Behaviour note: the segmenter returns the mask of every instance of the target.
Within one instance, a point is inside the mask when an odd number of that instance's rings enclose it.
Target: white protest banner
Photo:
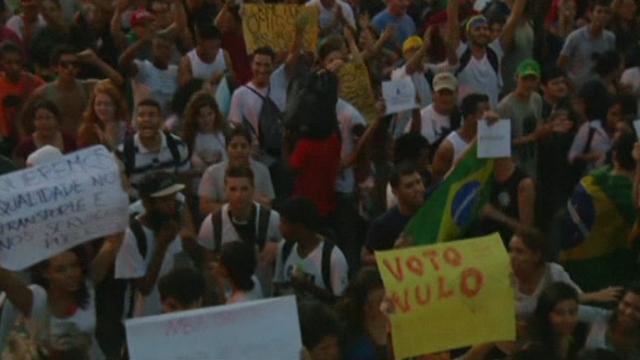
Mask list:
[[[302,346],[295,297],[290,296],[242,303],[133,319],[125,321],[128,346],[132,360],[154,360],[161,359],[184,360],[226,360],[271,359],[298,360]]]
[[[416,100],[416,90],[412,80],[408,77],[404,77],[404,78],[396,80],[382,82],[382,92],[384,100],[385,100],[386,114],[387,115],[413,109],[418,107]]]
[[[501,119],[492,124],[488,124],[487,120],[480,120],[478,123],[478,146],[477,151],[478,158],[502,158],[511,156],[511,121],[508,119]]]
[[[122,188],[119,170],[113,155],[104,146],[96,146],[72,153],[52,162],[5,175],[0,177],[0,265],[11,270],[20,270],[84,242],[124,230],[128,223],[128,197]]]

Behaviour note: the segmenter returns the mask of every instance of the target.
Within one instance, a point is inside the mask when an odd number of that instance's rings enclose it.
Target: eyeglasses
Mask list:
[[[59,61],[58,65],[61,67],[68,68],[77,68],[78,64],[78,62],[76,61],[66,61],[62,60],[64,61]]]

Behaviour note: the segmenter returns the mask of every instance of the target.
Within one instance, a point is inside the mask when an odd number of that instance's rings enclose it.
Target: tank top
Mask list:
[[[206,80],[210,80],[214,74],[226,70],[226,64],[223,49],[219,49],[218,53],[212,63],[206,63],[200,59],[197,53],[195,48],[187,54],[187,55],[190,62],[193,78],[196,78]]]
[[[454,163],[461,157],[468,148],[469,144],[462,139],[457,132],[458,131],[453,131],[444,139],[447,140],[452,144],[454,151],[454,157],[453,159]]]

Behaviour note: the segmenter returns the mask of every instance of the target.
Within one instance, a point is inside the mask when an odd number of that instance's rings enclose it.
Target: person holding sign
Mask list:
[[[463,100],[461,106],[461,111],[464,117],[461,129],[453,131],[446,136],[436,151],[432,166],[432,183],[435,184],[439,183],[464,154],[476,137],[477,133],[477,123],[489,109],[489,99],[487,95],[474,93],[466,96]]]
[[[48,351],[52,359],[64,359],[77,358],[94,360],[104,358],[94,338],[96,323],[96,314],[94,285],[102,281],[122,239],[120,233],[107,237],[102,249],[93,260],[90,267],[83,247],[76,247],[54,256],[34,266],[31,270],[33,284],[28,286],[17,274],[0,267],[0,290],[6,293],[8,302],[3,306],[0,327],[0,353],[3,359],[14,351],[21,338],[31,338],[34,342],[30,346]]]

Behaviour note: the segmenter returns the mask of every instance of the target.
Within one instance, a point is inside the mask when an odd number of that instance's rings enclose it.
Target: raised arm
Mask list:
[[[118,72],[105,62],[91,49],[87,49],[77,54],[79,60],[89,64],[93,65],[102,71],[102,72],[116,87],[120,87],[124,82],[124,80],[120,73]]]
[[[129,4],[129,0],[118,0],[115,10],[110,23],[110,31],[114,41],[115,45],[120,49],[125,49],[127,42],[126,35],[122,29],[122,13],[128,8]]]
[[[346,40],[348,45],[351,56],[353,61],[357,63],[361,63],[363,62],[363,58],[358,47],[354,38],[353,33],[350,27],[345,27],[343,31]]]
[[[312,16],[307,13],[302,13],[296,21],[296,26],[294,39],[284,65],[287,78],[291,78],[295,72],[295,71],[303,44],[303,37],[305,29],[307,28],[310,21],[309,17]]]
[[[457,48],[460,42],[460,33],[459,10],[459,0],[449,0],[447,6],[447,25],[448,43],[455,48]]]
[[[423,43],[419,49],[411,58],[407,61],[405,71],[409,75],[410,75],[418,71],[420,68],[421,63],[423,63],[426,55],[429,50],[431,45],[430,41],[433,31],[434,27],[428,27],[423,36]]]
[[[104,242],[98,253],[93,260],[91,264],[91,279],[94,284],[98,284],[103,281],[109,272],[115,261],[116,256],[124,238],[124,233],[116,233],[118,234],[113,234],[106,237]]]
[[[33,294],[24,281],[14,273],[4,268],[0,267],[0,290],[5,292],[9,301],[26,317],[30,317],[33,301]]]
[[[502,47],[505,51],[511,47],[513,43],[515,32],[524,12],[526,6],[527,0],[515,0],[511,13],[503,29],[502,33],[500,37],[500,43]]]
[[[122,71],[125,72],[128,77],[133,77],[137,74],[138,70],[137,66],[134,61],[141,49],[151,40],[147,37],[140,39],[126,49],[122,54],[119,59],[119,66]]]

